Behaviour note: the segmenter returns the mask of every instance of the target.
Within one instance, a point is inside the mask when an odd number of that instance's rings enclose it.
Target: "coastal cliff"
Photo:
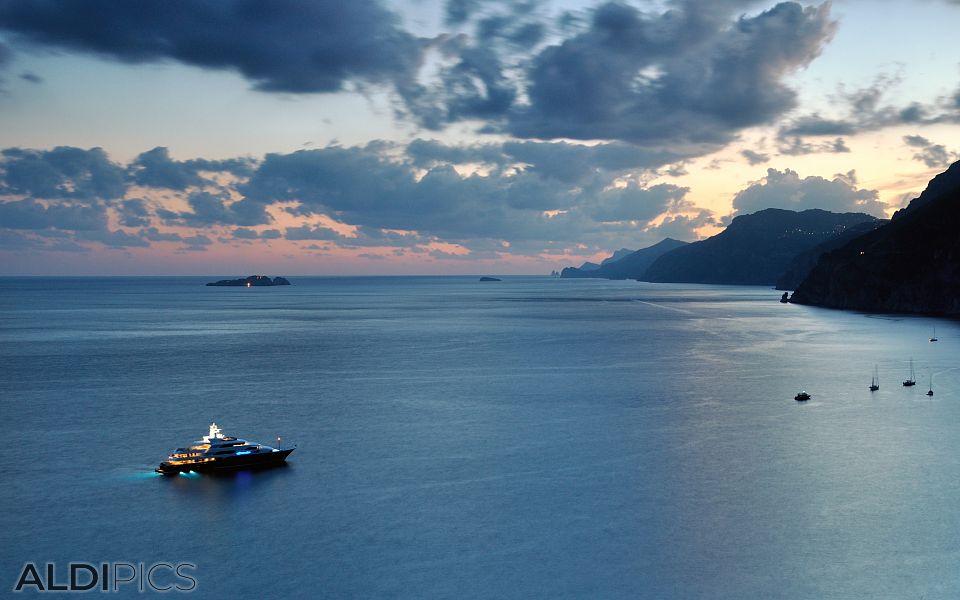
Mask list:
[[[736,217],[724,231],[708,239],[686,245],[665,254],[656,260],[641,279],[652,282],[757,285],[773,285],[798,255],[843,233],[849,228],[865,223],[876,221],[875,217],[861,213],[835,213],[818,209],[796,211],[772,208]]]
[[[886,220],[867,221],[851,227],[842,233],[820,244],[809,250],[802,252],[793,259],[787,269],[778,279],[775,286],[777,290],[786,291],[796,290],[802,282],[816,265],[822,255],[845,245],[854,239],[876,229],[889,221]]]
[[[670,238],[666,238],[652,246],[635,251],[619,250],[599,265],[592,263],[585,263],[579,268],[570,267],[562,269],[561,278],[593,278],[616,279],[640,279],[655,260],[664,254],[679,247],[688,245],[684,242]]]
[[[960,315],[960,160],[931,181],[925,191],[906,208],[897,212],[891,222],[850,242],[841,248],[825,254],[793,294],[791,301],[801,304],[876,312],[896,312],[953,315]]]

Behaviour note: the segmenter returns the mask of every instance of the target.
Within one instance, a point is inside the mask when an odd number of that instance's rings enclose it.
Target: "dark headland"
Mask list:
[[[206,283],[206,286],[231,287],[261,287],[274,286],[291,285],[287,279],[280,277],[271,278],[263,275],[252,275],[245,278],[224,280],[220,280],[215,282]]]
[[[890,222],[850,241],[846,245],[822,255],[792,296],[793,302],[827,307],[875,312],[891,312],[960,315],[960,160],[930,181],[924,192],[895,214]]]
[[[484,282],[496,282],[501,281],[501,279],[493,277],[485,276],[484,276],[479,279],[479,281]]]

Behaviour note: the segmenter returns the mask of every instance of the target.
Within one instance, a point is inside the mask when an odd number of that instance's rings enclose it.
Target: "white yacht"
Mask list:
[[[183,448],[178,448],[169,455],[168,459],[160,464],[156,471],[166,475],[174,475],[183,472],[210,472],[230,469],[266,467],[280,465],[295,448],[281,448],[278,436],[278,447],[275,448],[233,437],[224,435],[216,423],[211,423],[208,434],[190,446]]]

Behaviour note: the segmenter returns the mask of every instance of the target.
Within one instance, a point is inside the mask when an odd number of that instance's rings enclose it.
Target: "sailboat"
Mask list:
[[[930,342],[937,342],[938,340],[937,336],[936,335],[936,329],[934,325],[933,327],[933,335],[929,339]]]
[[[903,381],[903,386],[908,387],[913,386],[916,384],[914,367],[912,357],[910,360],[910,376],[907,380]]]
[[[932,389],[932,372],[930,375],[930,382],[929,389],[926,395],[928,396],[932,396],[935,394],[934,393]]]
[[[879,390],[879,385],[878,368],[875,364],[874,372],[871,383],[869,387],[870,391],[875,391]]]

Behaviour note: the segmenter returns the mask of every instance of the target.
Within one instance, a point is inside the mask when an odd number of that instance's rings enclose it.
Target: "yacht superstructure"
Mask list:
[[[224,435],[216,423],[211,423],[208,434],[190,446],[178,448],[169,455],[168,459],[160,464],[156,471],[163,474],[177,474],[183,472],[210,472],[230,469],[266,467],[281,464],[295,448],[291,447],[284,449],[279,447],[275,448],[233,437]]]

